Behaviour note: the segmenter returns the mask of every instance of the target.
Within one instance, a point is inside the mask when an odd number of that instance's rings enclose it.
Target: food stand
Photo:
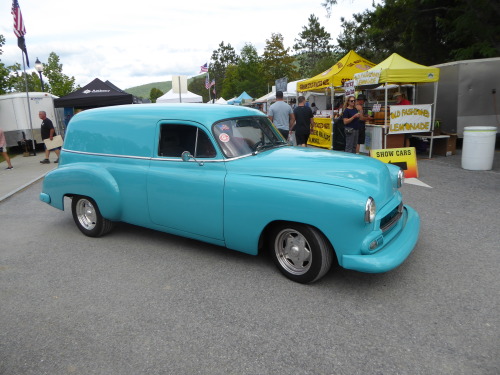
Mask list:
[[[439,78],[439,68],[429,67],[418,64],[404,58],[395,53],[382,62],[366,71],[354,74],[355,85],[357,89],[369,90],[379,87],[382,83],[384,90],[384,104],[379,111],[375,111],[374,122],[367,125],[367,133],[371,133],[372,138],[383,136],[382,148],[403,147],[405,134],[412,133],[429,133],[429,135],[423,134],[418,136],[430,139],[429,159],[432,154],[433,139],[437,137],[433,133],[435,120],[437,91]],[[432,104],[397,106],[388,107],[389,102],[388,98],[390,85],[414,84],[425,83],[434,82],[434,100]]]
[[[327,93],[329,90],[331,95],[331,106],[332,110],[321,110],[314,118],[312,132],[308,142],[309,145],[332,149],[332,116],[334,107],[335,91],[343,91],[342,87],[345,82],[353,79],[355,73],[366,71],[375,65],[375,64],[361,57],[355,51],[351,51],[329,69],[311,78],[301,81],[297,83],[297,92],[303,93],[308,91],[323,92]]]

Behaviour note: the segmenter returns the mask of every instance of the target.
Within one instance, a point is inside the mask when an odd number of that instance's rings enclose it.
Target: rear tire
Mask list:
[[[99,237],[109,232],[113,229],[114,223],[111,221],[104,218],[101,214],[96,202],[91,198],[83,196],[74,196],[72,200],[72,210],[73,218],[79,230],[88,237]]]
[[[328,241],[320,231],[315,228],[308,225],[296,223],[281,223],[276,225],[271,229],[268,244],[274,262],[277,267],[287,278],[300,283],[310,283],[316,281],[325,275],[329,270],[332,264],[334,253],[333,249]]]

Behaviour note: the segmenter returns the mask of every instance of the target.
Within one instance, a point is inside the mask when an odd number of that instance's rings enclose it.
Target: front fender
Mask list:
[[[80,163],[76,163],[66,166],[62,166],[48,173],[44,178],[42,192],[40,195],[40,199],[58,209],[64,210],[64,196],[73,195],[80,195],[89,197],[95,200],[102,215],[109,220],[119,220],[121,215],[121,199],[119,187],[115,179],[107,169],[99,167],[94,164]]]

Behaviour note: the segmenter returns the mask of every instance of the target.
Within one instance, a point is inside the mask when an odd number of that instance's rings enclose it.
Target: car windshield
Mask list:
[[[286,145],[287,143],[280,134],[274,127],[267,117],[246,117],[242,118],[229,119],[218,122],[213,125],[213,134],[225,156],[230,158],[257,153],[262,150]]]

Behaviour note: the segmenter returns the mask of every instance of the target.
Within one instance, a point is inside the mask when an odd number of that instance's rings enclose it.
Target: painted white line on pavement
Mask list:
[[[406,184],[410,184],[424,187],[431,188],[433,188],[432,187],[419,180],[416,178],[407,178],[409,179],[405,179],[404,182]]]

